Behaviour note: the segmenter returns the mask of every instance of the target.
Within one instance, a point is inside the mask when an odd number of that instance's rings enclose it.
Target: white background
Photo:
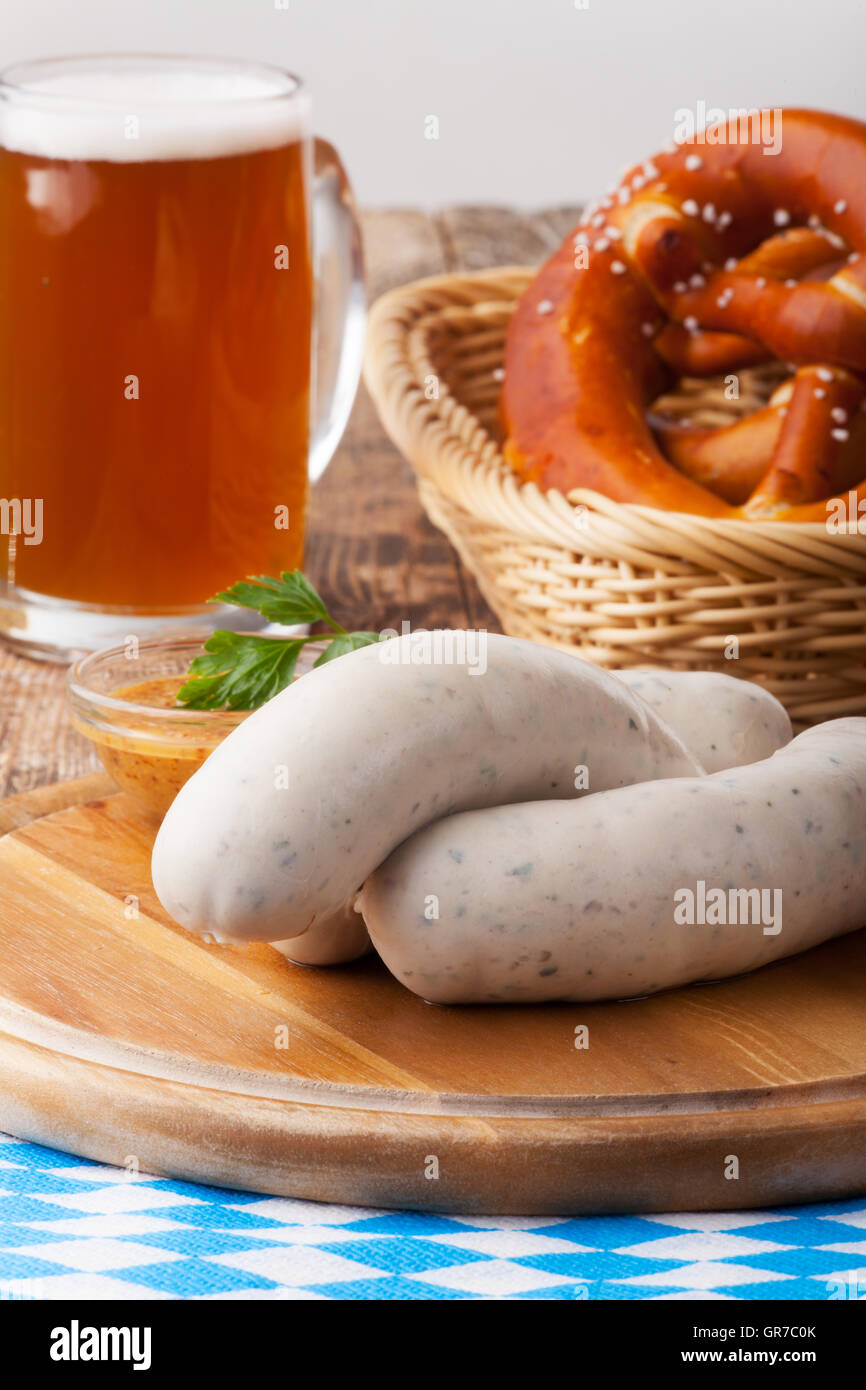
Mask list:
[[[453,202],[494,202],[527,208],[583,200],[601,189],[625,163],[651,153],[672,135],[677,108],[809,105],[866,117],[866,0],[577,0],[504,0],[0,0],[1,61],[92,51],[188,51],[268,60],[302,74],[313,93],[316,129],[340,146],[361,201],[368,206],[437,206]],[[425,117],[438,116],[440,139],[425,140]]]

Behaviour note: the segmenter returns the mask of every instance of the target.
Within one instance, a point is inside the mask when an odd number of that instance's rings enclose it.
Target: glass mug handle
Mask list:
[[[359,384],[365,334],[366,314],[361,237],[353,194],[345,169],[333,145],[317,136],[313,141],[312,232],[313,239],[314,319],[312,358],[312,400],[309,475],[312,482],[319,480],[335,451],[347,423]]]

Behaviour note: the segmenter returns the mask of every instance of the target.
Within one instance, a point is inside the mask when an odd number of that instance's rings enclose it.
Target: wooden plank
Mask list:
[[[89,743],[70,726],[65,713],[65,669],[55,665],[23,659],[0,643],[0,793],[17,793],[94,770],[99,765]]]
[[[446,250],[446,268],[451,271],[472,271],[498,265],[539,264],[555,251],[568,231],[578,220],[578,208],[559,209],[529,215],[516,212],[506,207],[480,207],[463,206],[443,210],[433,216]]]

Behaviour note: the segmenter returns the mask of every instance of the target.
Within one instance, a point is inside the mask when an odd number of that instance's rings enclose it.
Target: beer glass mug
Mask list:
[[[19,64],[0,75],[0,631],[27,654],[57,659],[134,633],[142,637],[167,628],[257,622],[256,616],[205,602],[244,575],[276,572],[301,566],[308,479],[320,476],[342,433],[357,389],[365,319],[359,230],[347,178],[333,147],[310,136],[308,96],[297,78],[267,65],[202,58],[110,55]]]

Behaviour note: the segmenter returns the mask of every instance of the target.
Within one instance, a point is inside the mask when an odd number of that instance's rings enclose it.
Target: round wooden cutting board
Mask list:
[[[720,1209],[850,1195],[866,1189],[866,930],[736,980],[619,1004],[437,1008],[404,991],[375,959],[327,970],[291,966],[267,945],[231,949],[207,944],[171,923],[155,899],[148,869],[154,826],[101,776],[68,783],[0,802],[0,1127],[28,1139],[146,1172],[277,1194],[368,1205],[521,1214]]]

